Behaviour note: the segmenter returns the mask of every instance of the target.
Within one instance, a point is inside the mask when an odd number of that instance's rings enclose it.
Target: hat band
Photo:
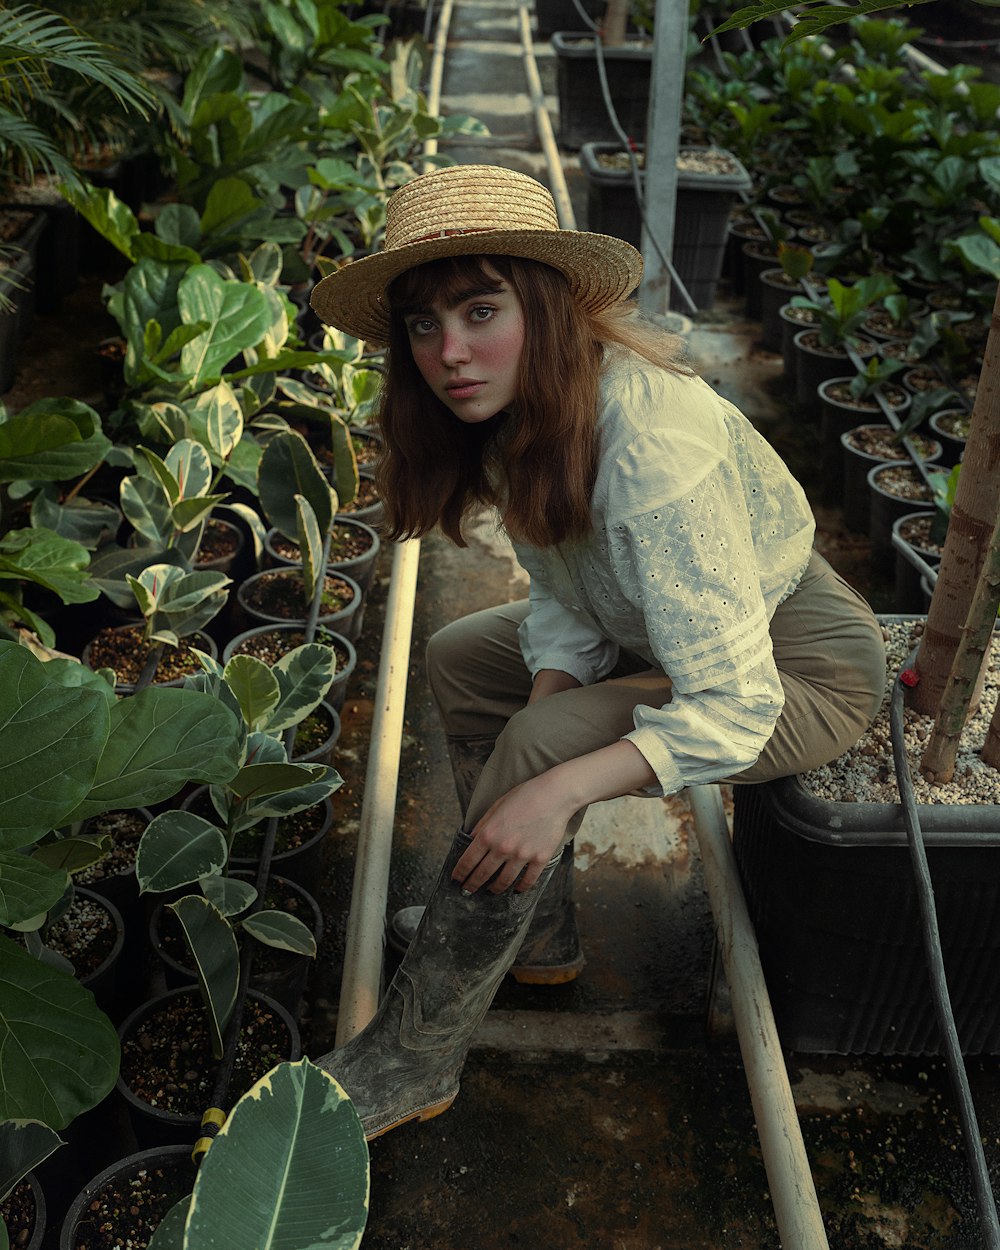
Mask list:
[[[487,232],[495,227],[470,227],[468,228],[444,228],[429,234],[423,235],[409,241],[408,246],[450,237]]]

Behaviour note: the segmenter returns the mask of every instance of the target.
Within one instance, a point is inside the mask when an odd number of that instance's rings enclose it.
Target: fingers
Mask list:
[[[530,889],[538,880],[544,865],[531,862],[520,857],[507,858],[501,852],[491,851],[474,841],[458,861],[453,870],[452,879],[459,883],[464,893],[472,894],[484,886],[494,895],[502,894],[515,885],[518,892]]]

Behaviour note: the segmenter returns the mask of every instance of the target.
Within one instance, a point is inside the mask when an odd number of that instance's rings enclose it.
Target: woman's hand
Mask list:
[[[516,786],[492,805],[471,831],[473,842],[456,864],[452,876],[466,892],[472,893],[488,882],[490,893],[502,893],[517,881],[516,890],[523,891],[533,886],[548,863],[556,854],[565,836],[568,823],[577,808],[567,806],[567,800],[553,776],[554,770]]]
[[[625,739],[595,751],[559,764],[538,776],[515,786],[493,804],[470,832],[473,840],[456,865],[451,876],[470,894],[489,882],[490,893],[501,894],[515,883],[519,892],[531,888],[563,842],[570,819],[591,802],[618,797],[654,784],[657,776],[640,752]]]

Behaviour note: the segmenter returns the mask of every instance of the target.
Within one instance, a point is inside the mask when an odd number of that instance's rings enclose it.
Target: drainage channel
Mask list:
[[[732,999],[734,1018],[779,1232],[785,1250],[826,1250],[827,1240],[750,921],[734,861],[719,787],[697,787],[688,792],[720,949]],[[410,647],[418,574],[420,543],[412,539],[394,547],[352,891],[335,1043],[340,1046],[358,1033],[374,1015],[381,991],[386,909]],[[522,2],[517,8],[521,52],[538,137],[562,228],[575,228],[575,220],[534,54],[528,6]],[[590,1020],[575,1032],[575,1049],[655,1045],[657,1031],[651,1021],[638,1014],[609,1021]],[[514,1012],[489,1021],[490,1045],[537,1046],[549,1032],[537,1018],[530,1023]],[[453,9],[451,0],[446,0],[438,18],[429,78],[428,110],[438,112]],[[431,156],[436,149],[431,140],[424,153]]]

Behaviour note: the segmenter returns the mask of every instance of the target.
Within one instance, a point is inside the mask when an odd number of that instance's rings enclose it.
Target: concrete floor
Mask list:
[[[426,1125],[409,1125],[372,1143],[371,1214],[363,1250],[495,1250],[513,1246],[600,1250],[773,1250],[779,1242],[738,1045],[722,1014],[708,1012],[713,959],[713,924],[687,804],[682,797],[663,801],[624,799],[592,808],[577,840],[577,898],[588,963],[578,982],[546,991],[505,983],[475,1040],[455,1107]],[[830,1243],[844,1250],[972,1250],[982,1243],[946,1071],[939,1060],[787,1055],[788,1069]],[[526,585],[508,550],[483,519],[463,552],[433,536],[422,543],[389,907],[420,900],[429,888],[459,819],[444,748],[424,680],[421,652],[429,633],[455,616],[523,594]],[[448,149],[459,160],[505,164],[544,177],[544,161],[533,142],[512,5],[461,0],[455,15],[444,83],[444,111],[472,113],[488,123],[493,136],[483,145]],[[356,688],[345,709],[338,765],[345,778],[324,900],[331,924],[305,1037],[312,1054],[332,1045],[366,739],[378,662],[378,624],[389,568],[387,558],[372,593]],[[690,336],[691,353],[708,380],[759,423],[811,491],[820,485],[813,433],[799,421],[782,384],[780,358],[755,348],[755,330],[723,288],[715,310],[699,319]],[[817,507],[819,549],[883,611],[892,609],[889,589],[871,573],[866,542],[846,529],[839,511]],[[986,1059],[970,1062],[977,1108],[991,1166],[1000,1164],[997,1065]],[[577,159],[567,153],[565,172],[585,226]],[[543,83],[554,92],[554,66],[545,44],[536,47]]]

